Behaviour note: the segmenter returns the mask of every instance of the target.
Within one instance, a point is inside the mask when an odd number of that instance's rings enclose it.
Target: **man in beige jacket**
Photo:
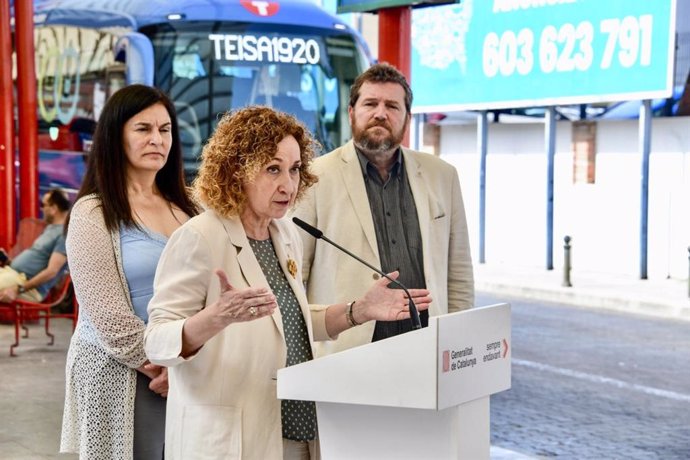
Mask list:
[[[294,215],[323,231],[324,235],[385,272],[400,270],[399,281],[408,288],[428,288],[433,300],[428,312],[421,313],[422,326],[428,325],[428,317],[470,308],[474,301],[474,284],[465,213],[457,172],[453,166],[432,155],[400,147],[411,118],[412,92],[404,76],[392,66],[382,63],[373,66],[358,77],[352,86],[348,111],[354,140],[313,161],[313,171],[320,178],[296,208]],[[361,295],[380,275],[323,241],[317,241],[307,233],[301,232],[304,243],[303,274],[310,303],[347,302]],[[373,322],[342,332],[338,340],[317,345],[317,354],[321,356],[403,333],[411,329],[411,321]]]

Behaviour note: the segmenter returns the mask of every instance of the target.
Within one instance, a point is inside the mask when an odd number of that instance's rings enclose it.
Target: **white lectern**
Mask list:
[[[489,459],[490,444],[489,421],[489,395],[511,388],[510,346],[511,340],[510,305],[499,304],[431,318],[427,328],[351,349],[298,365],[282,369],[278,373],[277,398],[316,401],[321,452],[323,460],[342,459]]]

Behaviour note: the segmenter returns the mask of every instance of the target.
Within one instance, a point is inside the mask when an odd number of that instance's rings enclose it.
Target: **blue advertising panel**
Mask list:
[[[676,0],[463,0],[460,4],[418,10],[413,12],[412,31],[412,83],[415,112],[489,109],[601,102],[668,97],[672,94]]]

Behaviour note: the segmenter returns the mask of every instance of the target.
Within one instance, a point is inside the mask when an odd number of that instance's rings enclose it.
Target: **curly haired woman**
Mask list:
[[[276,397],[276,370],[312,359],[312,341],[332,339],[344,330],[367,321],[409,317],[408,302],[402,291],[387,288],[388,280],[376,282],[363,297],[348,304],[309,307],[301,279],[301,240],[293,223],[283,218],[293,204],[316,179],[309,171],[314,142],[308,131],[291,116],[263,107],[250,107],[224,116],[204,149],[200,171],[195,184],[197,195],[208,210],[184,224],[172,237],[161,258],[156,277],[144,344],[151,362],[169,367],[170,382],[166,432],[166,459],[223,458],[274,459],[318,458],[316,414],[313,403],[304,401],[279,401]],[[427,309],[430,301],[427,290],[409,290],[416,304]]]

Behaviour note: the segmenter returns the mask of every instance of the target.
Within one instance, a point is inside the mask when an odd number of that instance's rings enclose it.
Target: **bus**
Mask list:
[[[350,84],[371,63],[371,55],[366,44],[356,31],[315,4],[305,1],[224,0],[34,0],[35,38],[39,131],[39,182],[42,190],[59,185],[73,194],[79,188],[97,119],[107,98],[121,87],[136,82],[158,87],[170,95],[177,109],[184,155],[185,173],[188,182],[195,176],[202,147],[224,112],[252,104],[266,105],[293,114],[307,126],[327,152],[350,138],[347,108]]]

